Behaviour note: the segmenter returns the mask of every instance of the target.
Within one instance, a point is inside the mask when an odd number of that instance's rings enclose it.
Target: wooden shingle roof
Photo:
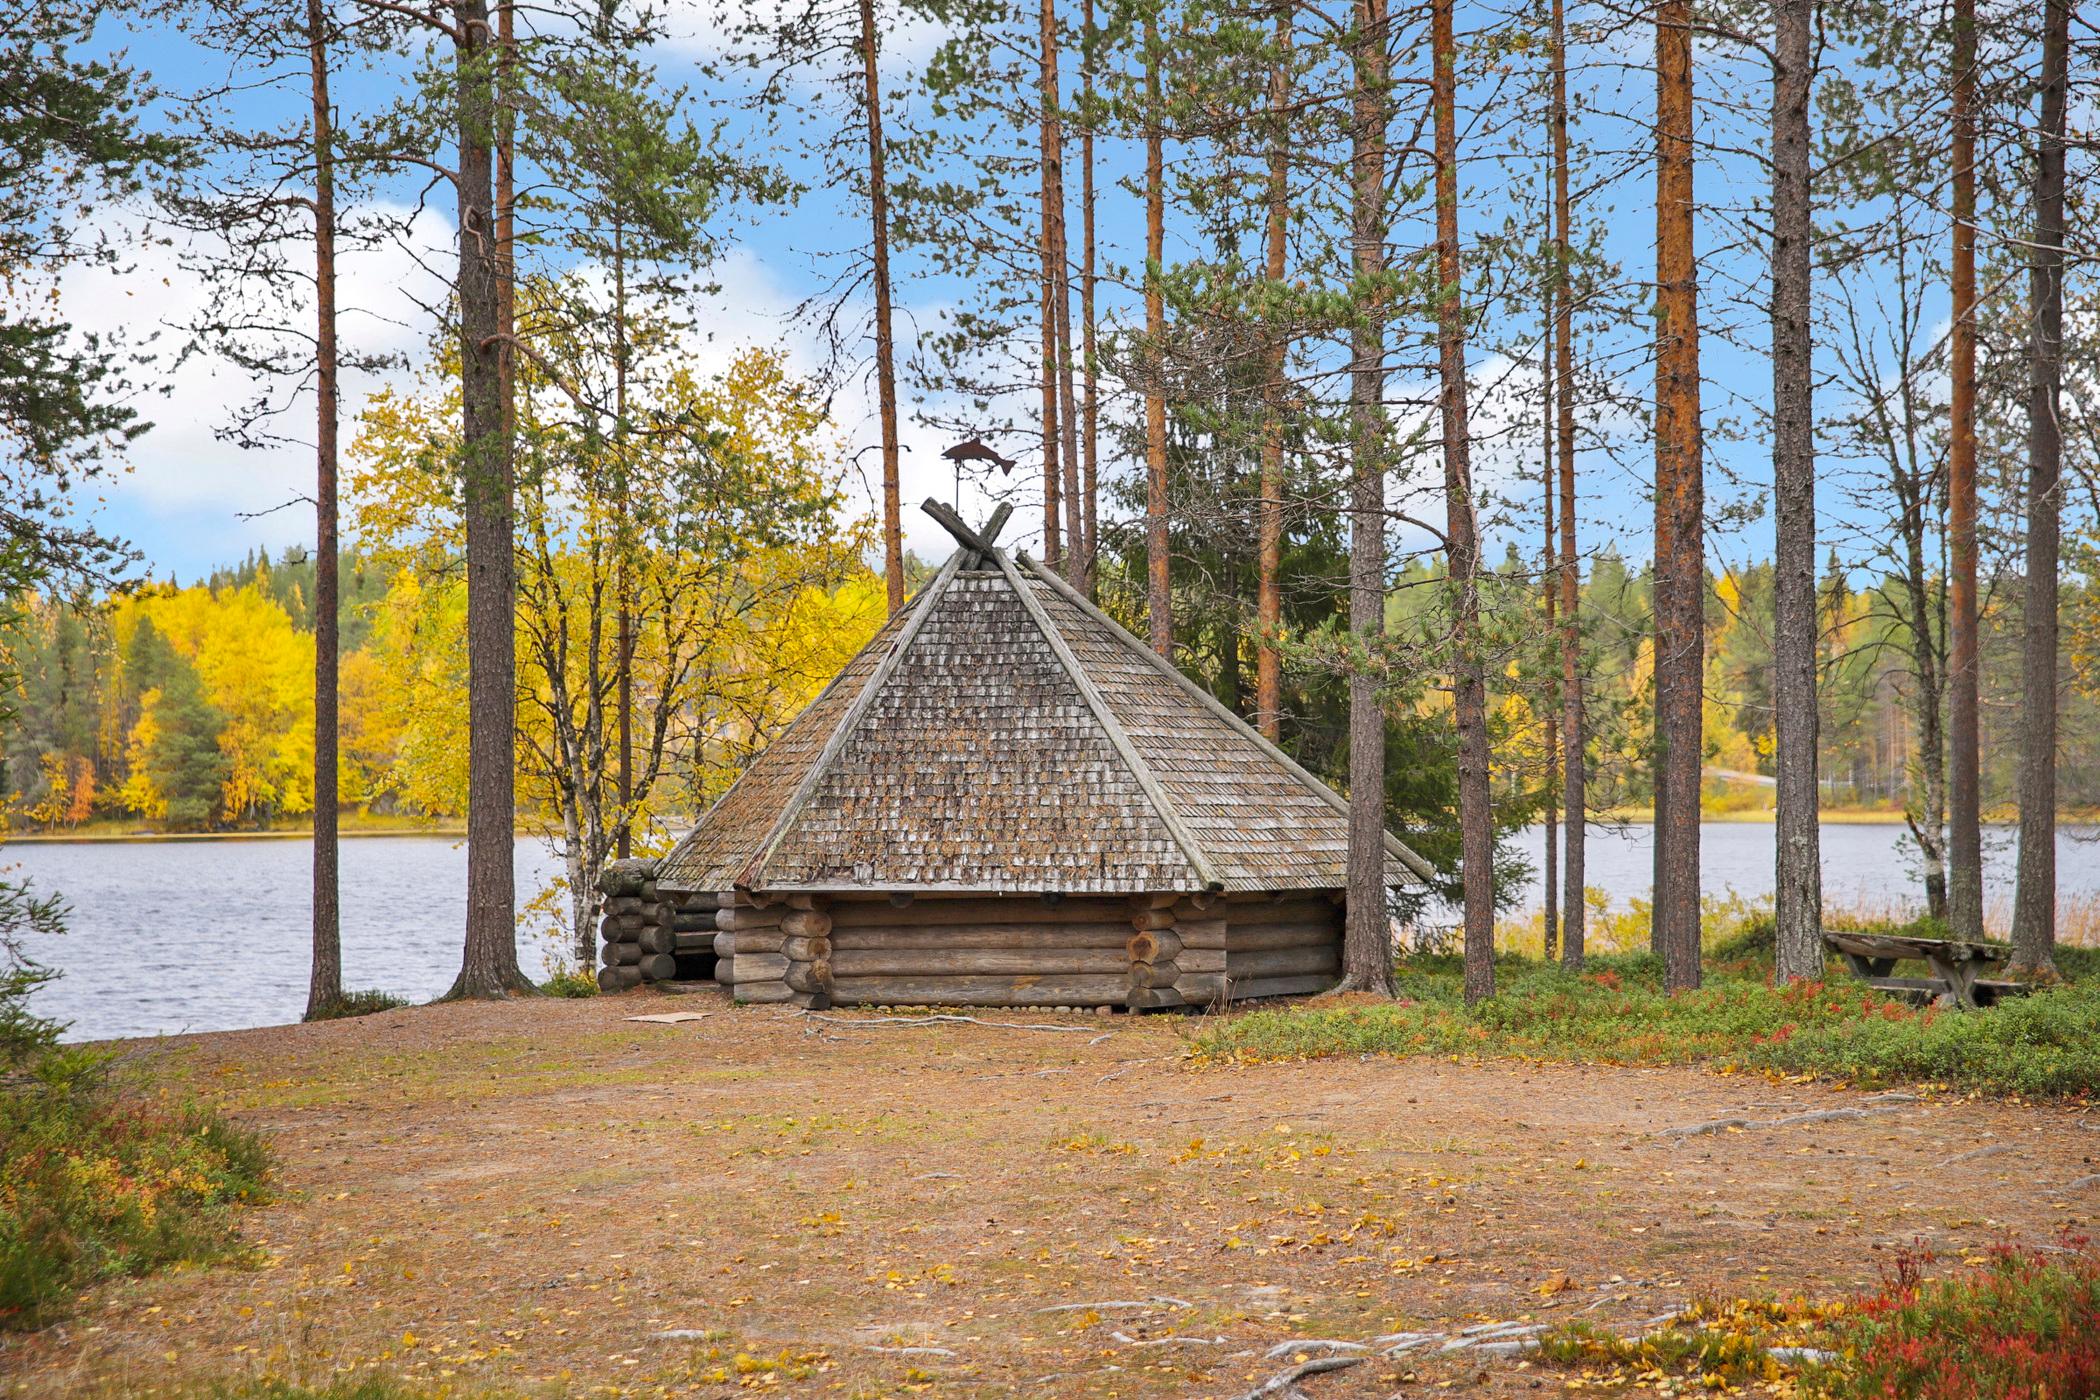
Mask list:
[[[1347,818],[1343,800],[1035,560],[961,549],[752,765],[659,866],[658,883],[674,889],[1098,894],[1343,888],[1346,882]],[[1388,878],[1395,884],[1430,873],[1417,856],[1388,834]]]

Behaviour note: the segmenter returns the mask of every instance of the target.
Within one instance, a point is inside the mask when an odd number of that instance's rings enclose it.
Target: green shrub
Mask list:
[[[542,992],[554,996],[573,999],[599,996],[599,987],[594,974],[588,969],[572,967],[561,967],[554,971],[544,983],[540,984]]]
[[[1772,988],[1761,975],[1714,975],[1696,992],[1664,995],[1656,959],[1645,953],[1594,959],[1581,975],[1517,959],[1498,960],[1498,995],[1470,1009],[1463,1004],[1460,968],[1454,959],[1408,959],[1398,974],[1399,997],[1391,1004],[1326,1007],[1303,1005],[1220,1019],[1196,1037],[1196,1054],[1211,1059],[1305,1058],[1344,1054],[1521,1056],[1587,1062],[1642,1064],[1710,1063],[1848,1078],[1862,1082],[1941,1081],[1962,1086],[2043,1095],[2078,1094],[2100,1088],[2100,984],[2073,982],[1974,1013],[1914,1008],[1848,979]]]
[[[381,990],[372,989],[345,992],[339,997],[307,1014],[304,1019],[309,1022],[316,1022],[356,1017],[409,1007],[411,1003],[405,999]]]
[[[114,1072],[108,1054],[58,1044],[59,1027],[28,1012],[26,996],[50,974],[16,965],[0,972],[0,1326],[35,1326],[54,1314],[78,1291],[109,1276],[138,1274],[179,1262],[207,1262],[231,1256],[240,1247],[230,1219],[233,1204],[262,1199],[269,1161],[261,1139],[197,1103],[149,1093]]]

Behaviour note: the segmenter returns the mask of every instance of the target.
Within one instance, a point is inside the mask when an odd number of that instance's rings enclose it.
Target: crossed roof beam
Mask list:
[[[962,565],[966,569],[981,569],[996,558],[996,540],[1013,512],[1008,502],[1000,502],[981,527],[973,530],[955,510],[930,497],[922,503],[922,509],[947,530],[967,553]]]

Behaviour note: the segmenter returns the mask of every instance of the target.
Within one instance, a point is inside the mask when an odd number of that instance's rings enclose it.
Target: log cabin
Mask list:
[[[1039,562],[996,546],[1003,509],[978,531],[932,501],[927,506],[959,542],[936,576],[840,673],[651,871],[628,873],[641,927],[662,975],[711,950],[713,975],[746,1003],[1167,1008],[1321,992],[1339,981],[1348,847],[1346,802]],[[1389,832],[1385,844],[1389,886],[1426,878],[1429,868]],[[609,964],[609,984],[630,985],[643,974]]]

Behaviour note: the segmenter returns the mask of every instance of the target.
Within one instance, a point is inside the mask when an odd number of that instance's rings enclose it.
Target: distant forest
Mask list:
[[[18,683],[1,737],[8,823],[16,830],[63,831],[100,821],[132,830],[218,831],[266,828],[311,816],[313,561],[297,548],[276,559],[257,553],[186,588],[162,581],[89,602],[25,596],[3,636]],[[1896,579],[1856,585],[1834,566],[1822,580],[1822,767],[1826,808],[1921,812],[1929,799],[1920,738],[1926,709],[1941,699],[1922,690],[1904,589]],[[342,557],[342,792],[345,810],[437,820],[461,815],[455,791],[429,778],[408,677],[429,672],[404,591],[418,587],[353,552]],[[1770,566],[1710,580],[1706,808],[1709,816],[1768,808],[1773,757],[1769,634]],[[1590,695],[1598,716],[1591,768],[1599,809],[1640,809],[1648,805],[1652,686],[1650,577],[1607,552],[1593,563],[1581,589]],[[1534,700],[1549,657],[1526,650],[1520,625],[1493,690],[1497,797],[1505,830],[1536,817],[1542,762]],[[1986,808],[2004,815],[2013,793],[2018,715],[2018,587],[1992,589],[1985,612],[1983,777]],[[1184,600],[1185,666],[1230,706],[1251,710],[1253,650],[1239,619],[1249,602],[1215,589]],[[2100,686],[2092,685],[2091,630],[2066,632],[2063,803],[2071,813],[2100,808]],[[1316,770],[1337,774],[1344,765],[1345,702],[1330,670],[1290,666],[1287,741]],[[1411,771],[1449,775],[1447,695],[1432,689],[1404,700],[1394,728],[1425,745]],[[1389,626],[1405,631],[1432,575],[1418,564],[1390,592]],[[1522,561],[1510,557],[1496,577],[1508,597],[1496,615],[1520,620],[1535,584]],[[742,760],[737,756],[681,795],[694,806],[709,800]],[[2066,617],[2092,618],[2096,601],[2067,579]],[[1422,802],[1394,793],[1397,821],[1423,826]],[[783,700],[764,727],[769,734],[800,705]],[[788,692],[803,699],[827,676],[810,675]],[[865,640],[878,615],[872,608],[848,641]],[[857,585],[872,592],[880,580],[863,571]],[[521,773],[520,802],[534,801]]]
[[[114,596],[85,600],[33,595],[19,599],[1,634],[16,685],[0,740],[6,778],[6,818],[13,830],[66,831],[99,821],[125,831],[226,832],[301,824],[312,816],[313,706],[313,560],[304,550],[275,559],[258,552],[192,586],[152,581]],[[343,810],[433,822],[463,815],[456,729],[463,723],[464,675],[457,665],[457,633],[428,602],[429,582],[353,553],[341,557],[341,791]],[[763,657],[769,699],[761,706],[735,705],[735,722],[713,727],[711,744],[681,747],[677,783],[682,805],[703,803],[807,700],[880,620],[879,582],[870,575],[850,581],[833,595],[845,614],[813,617],[807,630],[821,646]],[[547,817],[545,774],[527,762],[518,775],[521,810]],[[520,696],[521,748],[531,742],[533,705]]]

